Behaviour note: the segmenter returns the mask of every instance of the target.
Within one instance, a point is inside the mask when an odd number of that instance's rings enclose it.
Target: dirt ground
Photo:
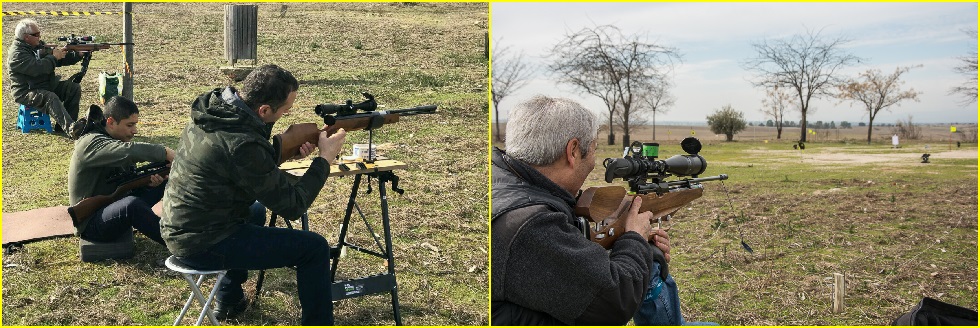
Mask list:
[[[851,152],[843,152],[839,147],[822,147],[816,150],[805,150],[803,156],[807,160],[824,163],[845,164],[865,164],[869,163],[898,164],[916,163],[921,162],[921,155],[918,151],[911,153],[906,150],[896,149],[894,153],[874,154],[855,154]],[[923,153],[930,153],[930,161],[943,158],[950,159],[978,159],[978,153],[976,149],[942,150],[937,149],[932,151],[922,149]],[[787,153],[799,153],[798,150],[775,151],[771,150],[758,150],[749,152],[760,154]]]

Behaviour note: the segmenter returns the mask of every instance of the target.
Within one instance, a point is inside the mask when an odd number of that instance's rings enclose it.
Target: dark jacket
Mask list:
[[[37,48],[19,39],[15,39],[12,44],[7,60],[7,66],[10,71],[11,88],[15,98],[21,96],[31,89],[44,89],[50,91],[56,86],[60,80],[59,76],[55,74],[55,68],[60,66],[57,59],[52,55],[48,54],[41,57],[38,51],[44,48],[42,41]]]
[[[163,200],[163,214],[161,222],[161,234],[171,252],[179,256],[189,256],[203,251],[237,231],[246,223],[250,206],[257,200],[274,212],[288,219],[296,219],[305,212],[317,196],[329,173],[329,166],[326,160],[318,157],[314,159],[306,174],[296,182],[278,168],[274,150],[269,141],[272,124],[266,124],[236,96],[232,87],[204,93],[192,104],[191,121],[183,131]]]
[[[138,142],[126,142],[113,138],[107,133],[103,124],[94,124],[94,131],[86,134],[76,141],[73,153],[70,161],[68,175],[68,185],[70,204],[74,205],[85,198],[100,195],[108,195],[113,193],[118,186],[114,183],[109,183],[108,178],[119,173],[140,162],[161,162],[167,160],[165,147],[161,145]],[[88,221],[86,220],[81,226],[77,227],[78,232],[84,231]]]
[[[572,209],[576,201],[573,196],[531,167],[506,155],[502,150],[494,149],[492,161],[492,275],[491,279],[492,325],[621,325],[628,322],[640,304],[650,279],[651,247],[643,237],[634,232],[629,232],[618,238],[610,251],[587,239],[576,226]]]

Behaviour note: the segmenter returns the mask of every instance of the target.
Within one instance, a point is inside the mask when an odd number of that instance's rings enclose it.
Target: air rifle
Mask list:
[[[121,45],[133,45],[133,43],[95,43],[95,38],[92,36],[77,36],[72,34],[69,36],[63,36],[58,38],[58,40],[66,43],[65,45],[45,44],[44,52],[40,54],[42,57],[52,52],[51,48],[63,48],[69,53],[59,64],[59,66],[68,65],[72,65],[82,60],[81,71],[68,78],[75,83],[80,83],[87,71],[88,65],[91,59],[91,54],[95,51],[108,49],[112,46]]]
[[[116,175],[109,178],[109,181],[114,183],[118,182],[119,184],[115,191],[109,195],[99,195],[85,198],[67,209],[73,224],[76,228],[97,211],[102,208],[128,195],[131,190],[149,185],[152,175],[159,175],[164,176],[168,175],[170,171],[170,167],[168,161],[151,163],[140,167],[133,167],[129,170]]]
[[[70,52],[87,53],[93,52],[95,51],[108,49],[112,46],[134,45],[131,43],[95,43],[95,38],[92,36],[77,36],[72,34],[69,36],[63,36],[58,38],[58,41],[65,42],[65,45],[50,44],[46,44],[45,47],[50,48],[56,48],[60,47],[65,49]]]
[[[580,224],[587,225],[587,237],[607,249],[611,249],[614,242],[618,237],[626,232],[625,223],[635,196],[643,199],[639,212],[651,211],[659,224],[661,218],[668,220],[678,210],[703,195],[702,182],[728,179],[728,175],[724,174],[717,176],[697,178],[707,168],[707,161],[697,153],[701,150],[701,144],[696,138],[688,137],[681,142],[683,149],[690,155],[676,155],[665,160],[657,160],[660,144],[634,142],[626,151],[623,158],[607,158],[603,164],[606,169],[605,181],[610,183],[616,178],[622,178],[630,183],[629,196],[626,188],[619,186],[591,187],[581,192],[574,210],[576,215],[580,217]],[[672,175],[679,177],[692,177],[673,181],[665,180]]]
[[[401,116],[407,116],[421,114],[434,114],[437,108],[436,104],[404,109],[381,111],[376,111],[377,105],[373,95],[366,93],[361,93],[367,100],[354,105],[350,99],[344,104],[321,104],[316,106],[314,110],[324,121],[327,126],[323,130],[319,129],[315,123],[302,123],[290,125],[283,133],[273,136],[273,146],[278,156],[280,164],[300,154],[299,149],[306,142],[317,144],[320,132],[325,131],[330,135],[342,128],[347,131],[364,130],[372,131],[381,127],[386,124],[398,122]]]

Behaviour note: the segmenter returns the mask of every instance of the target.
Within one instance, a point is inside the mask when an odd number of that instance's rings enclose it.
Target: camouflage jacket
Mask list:
[[[161,145],[139,142],[125,142],[111,137],[105,130],[104,125],[97,125],[94,131],[86,134],[76,141],[74,149],[70,162],[68,174],[68,188],[71,206],[85,198],[100,195],[108,195],[113,193],[118,186],[108,181],[111,176],[121,173],[130,167],[141,162],[161,162],[167,160],[165,147]],[[77,227],[78,232],[84,231],[88,222],[87,220]]]
[[[269,140],[273,124],[266,124],[239,99],[232,87],[210,91],[198,97],[192,105],[191,120],[182,133],[163,200],[163,216],[161,222],[161,234],[172,254],[179,256],[189,256],[203,251],[237,231],[244,225],[249,214],[249,207],[257,200],[271,210],[288,219],[296,219],[305,212],[317,196],[329,173],[329,164],[317,156],[304,176],[296,181],[278,168],[275,152]]]

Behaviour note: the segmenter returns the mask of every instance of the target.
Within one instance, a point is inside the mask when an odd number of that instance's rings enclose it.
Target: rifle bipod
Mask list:
[[[744,241],[744,236],[741,230],[741,225],[744,221],[744,211],[739,212],[741,219],[736,218],[735,222],[737,231],[738,232],[741,246],[744,250],[750,253],[754,253],[753,249]],[[734,216],[736,212],[734,205],[731,198],[730,193],[725,184],[723,180],[721,182],[722,187],[725,192],[728,202]],[[720,223],[717,229],[721,229],[721,225]]]

